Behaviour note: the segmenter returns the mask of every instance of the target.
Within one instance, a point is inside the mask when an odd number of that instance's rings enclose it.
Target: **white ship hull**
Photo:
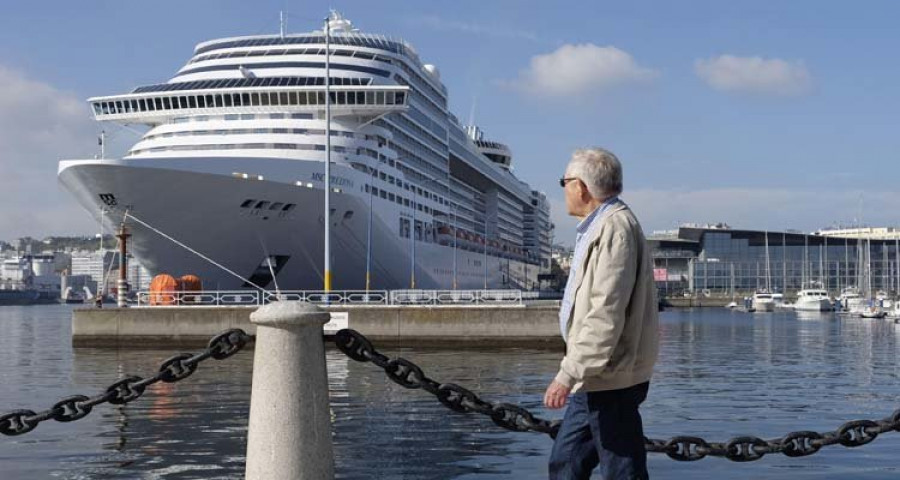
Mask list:
[[[152,274],[199,275],[207,289],[228,289],[252,287],[245,282],[268,256],[287,257],[275,278],[281,289],[319,289],[323,288],[324,202],[321,162],[254,158],[202,158],[143,161],[86,160],[61,162],[58,179],[98,220],[102,206],[108,209],[105,228],[112,230],[119,226],[126,210],[133,216],[234,272],[234,276],[133,220],[124,220],[132,235],[128,248]],[[415,270],[413,286],[413,245],[409,238],[401,238],[397,232],[401,209],[376,204],[373,210],[371,252],[371,289],[425,288],[429,289],[471,288],[532,288],[537,285],[538,266],[470,250],[421,241],[415,243]],[[343,191],[331,195],[333,289],[362,289],[366,287],[367,231],[369,224],[369,196],[360,191],[361,176],[351,168],[332,168]],[[214,162],[221,172],[250,171],[264,173],[263,178],[285,178],[285,165],[289,165],[290,177],[310,180],[302,186],[278,181],[236,178],[233,174],[192,171],[206,162]],[[292,211],[241,208],[247,199],[297,204]],[[114,206],[102,201],[102,194],[113,194]],[[274,282],[259,287],[274,288]]]
[[[800,311],[811,311],[822,312],[831,311],[834,309],[831,301],[827,299],[808,298],[806,299],[798,299],[794,305],[794,309]]]

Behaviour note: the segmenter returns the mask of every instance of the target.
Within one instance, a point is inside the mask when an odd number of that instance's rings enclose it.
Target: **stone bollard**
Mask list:
[[[261,307],[250,316],[251,322],[257,325],[253,371],[246,466],[246,479],[251,480],[328,480],[334,478],[334,467],[328,386],[322,326],[329,321],[329,314],[307,302],[279,301]]]

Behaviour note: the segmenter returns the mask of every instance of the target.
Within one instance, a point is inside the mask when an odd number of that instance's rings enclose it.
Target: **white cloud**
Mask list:
[[[900,216],[891,209],[883,206],[900,204],[900,192],[867,190],[862,196],[859,190],[829,190],[827,195],[823,195],[821,190],[803,190],[780,188],[726,188],[699,190],[665,190],[647,189],[631,190],[627,189],[621,198],[633,209],[648,235],[653,230],[671,229],[684,222],[705,223],[724,222],[735,228],[781,231],[788,229],[811,231],[841,223],[848,225],[856,222],[862,205],[862,222],[867,225],[890,226],[900,225]],[[557,226],[555,234],[556,242],[573,245],[576,220],[567,216],[562,198],[552,198],[551,203],[551,218]]]
[[[550,53],[532,57],[529,68],[521,72],[518,79],[504,83],[531,93],[544,96],[572,96],[606,89],[623,84],[649,81],[658,74],[653,70],[639,66],[632,56],[624,51],[612,46],[603,47],[592,44],[571,45],[567,44]]]
[[[780,59],[766,59],[759,57],[741,57],[730,55],[722,55],[717,57],[696,60],[694,67],[695,73],[710,86],[715,89],[726,92],[747,93],[781,96],[797,96],[808,92],[811,85],[811,75],[802,61],[791,62]]]
[[[0,190],[3,201],[0,205],[0,239],[7,240],[26,235],[38,237],[54,234],[89,232],[93,227],[88,215],[56,182],[57,162],[62,158],[72,158],[92,154],[96,144],[96,130],[86,103],[45,83],[31,79],[21,72],[0,66]]]

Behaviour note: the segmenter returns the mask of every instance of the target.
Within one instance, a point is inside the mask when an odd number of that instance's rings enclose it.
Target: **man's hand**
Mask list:
[[[557,409],[562,408],[566,404],[568,396],[570,392],[570,388],[566,387],[554,380],[550,384],[545,392],[544,401],[545,406],[551,409]]]

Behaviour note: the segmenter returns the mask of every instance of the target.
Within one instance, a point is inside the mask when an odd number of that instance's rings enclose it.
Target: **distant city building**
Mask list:
[[[900,239],[900,228],[896,227],[858,227],[856,228],[822,229],[815,232],[817,235],[844,238],[844,237],[855,238],[859,237],[867,239],[880,239],[891,240]]]
[[[73,253],[71,259],[71,267],[70,274],[75,275],[87,275],[101,288],[105,285],[105,292],[115,287],[118,276],[118,259],[116,251],[106,251],[102,253],[96,252],[81,252]],[[127,279],[131,290],[148,290],[152,275],[133,257],[129,254],[127,259],[128,263]]]
[[[894,292],[900,291],[900,235],[892,228],[872,228],[852,230],[822,231],[812,234],[789,231],[782,232],[736,229],[719,226],[684,226],[672,231],[656,232],[649,237],[654,257],[654,275],[661,293],[668,295],[694,294],[723,295],[733,291],[745,293],[760,289],[768,289],[777,292],[791,292],[814,285],[820,285],[834,294],[847,287]]]

